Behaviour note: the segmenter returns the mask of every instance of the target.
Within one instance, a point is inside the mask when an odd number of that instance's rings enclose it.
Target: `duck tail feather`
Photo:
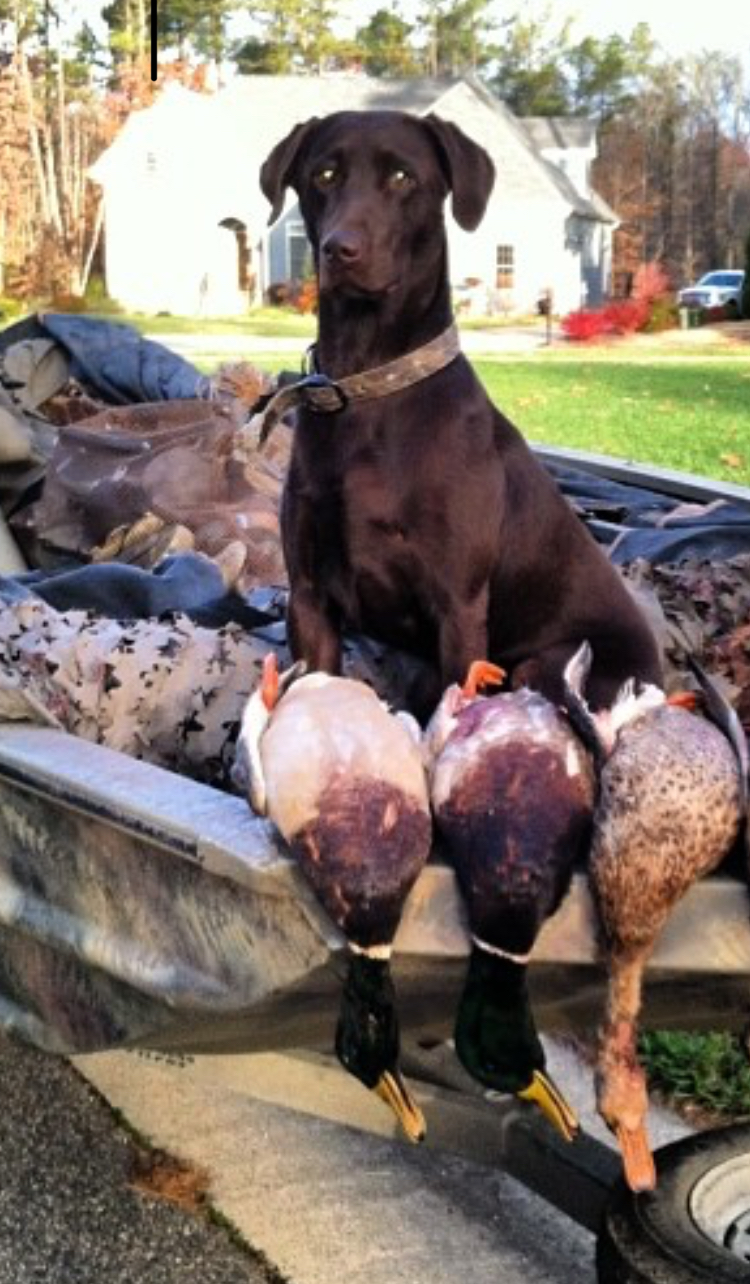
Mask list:
[[[592,662],[592,650],[588,641],[584,640],[578,649],[571,657],[563,671],[563,706],[573,729],[593,756],[596,766],[600,769],[607,757],[607,749],[598,726],[584,695],[584,690],[590,673]]]

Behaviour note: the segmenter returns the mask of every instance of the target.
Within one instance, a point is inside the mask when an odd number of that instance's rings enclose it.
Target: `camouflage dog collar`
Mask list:
[[[334,380],[316,369],[315,348],[311,353],[312,372],[274,393],[252,416],[247,427],[251,432],[257,433],[257,446],[263,446],[278,422],[291,410],[303,406],[319,414],[335,414],[345,409],[350,403],[382,398],[424,380],[450,364],[461,353],[457,327],[453,323],[447,330],[421,347],[393,361],[372,369]]]

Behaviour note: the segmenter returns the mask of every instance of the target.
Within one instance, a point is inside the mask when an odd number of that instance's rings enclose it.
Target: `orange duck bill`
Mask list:
[[[619,1123],[614,1129],[614,1131],[622,1156],[625,1180],[630,1189],[637,1193],[655,1189],[657,1181],[656,1169],[645,1125],[641,1125],[635,1128],[628,1128]]]
[[[271,713],[280,699],[294,681],[306,674],[308,665],[303,661],[297,661],[281,674],[279,672],[277,655],[273,652],[268,652],[263,659],[261,682],[259,689],[262,702],[268,712]]]

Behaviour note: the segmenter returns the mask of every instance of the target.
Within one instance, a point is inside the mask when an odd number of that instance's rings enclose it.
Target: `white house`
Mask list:
[[[532,312],[544,291],[552,290],[557,311],[600,302],[610,290],[612,234],[618,219],[589,185],[589,170],[596,146],[594,126],[586,120],[518,119],[475,80],[376,80],[361,75],[240,77],[212,97],[169,86],[153,106],[134,114],[90,172],[104,193],[106,275],[109,294],[130,310],[195,315],[239,315],[274,284],[301,278],[309,269],[309,249],[293,193],[289,193],[284,213],[272,229],[267,226],[268,208],[259,188],[258,171],[269,150],[300,120],[338,110],[395,109],[420,114],[433,112],[454,122],[490,152],[498,175],[485,218],[476,233],[465,234],[448,215],[451,278],[459,302],[480,312]]]

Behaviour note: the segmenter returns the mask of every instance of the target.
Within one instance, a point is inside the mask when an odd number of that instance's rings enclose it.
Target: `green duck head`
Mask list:
[[[455,1037],[456,1052],[465,1069],[485,1087],[535,1103],[566,1140],[571,1141],[578,1131],[578,1122],[572,1110],[552,1080],[545,1072],[545,1055],[537,1033],[528,997],[526,967],[524,963],[490,952],[475,945],[472,951],[467,978],[456,1018]]]
[[[392,1109],[407,1138],[413,1142],[421,1142],[425,1135],[425,1122],[421,1111],[414,1101],[402,1077],[399,1066],[400,1039],[394,989],[388,960],[352,953],[343,990],[335,1043],[337,1056],[344,1068],[378,1096]]]

